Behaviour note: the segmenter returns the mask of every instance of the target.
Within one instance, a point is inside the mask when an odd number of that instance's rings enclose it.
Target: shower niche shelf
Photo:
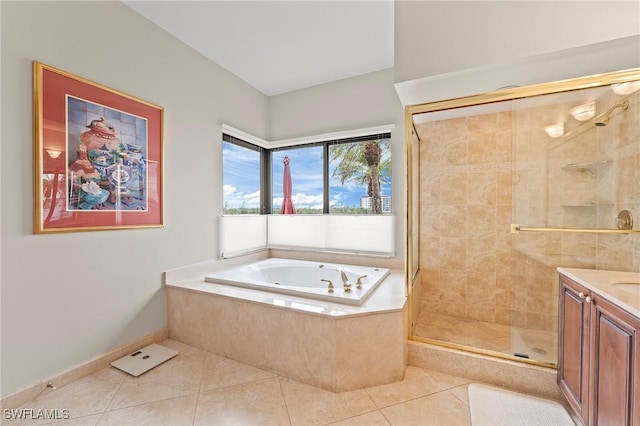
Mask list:
[[[612,206],[615,204],[611,203],[594,203],[589,202],[585,203],[562,204],[561,207],[569,208],[573,208],[578,207],[578,208],[583,207],[597,207],[608,206]]]
[[[614,161],[611,159],[601,159],[603,160],[590,161],[592,162],[572,163],[568,164],[563,167],[563,170],[572,171],[594,170],[594,169],[611,164]]]

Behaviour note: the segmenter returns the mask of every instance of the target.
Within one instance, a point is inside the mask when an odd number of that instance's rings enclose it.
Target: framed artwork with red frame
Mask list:
[[[90,231],[164,226],[163,195],[163,121],[164,111],[161,107],[69,73],[34,61],[33,65],[34,131],[34,233]]]

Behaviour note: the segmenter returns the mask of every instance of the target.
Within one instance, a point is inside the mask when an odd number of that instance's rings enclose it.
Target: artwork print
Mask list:
[[[67,210],[99,210],[146,211],[148,207],[147,200],[146,160],[147,144],[147,120],[91,102],[67,95],[68,175]]]
[[[163,175],[163,131],[164,109],[157,105],[92,81],[34,61],[34,234],[160,227],[164,226]],[[154,93],[147,88],[145,93]]]

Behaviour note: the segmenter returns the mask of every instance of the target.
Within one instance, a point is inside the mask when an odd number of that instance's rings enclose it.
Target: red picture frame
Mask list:
[[[35,61],[33,65],[34,103],[34,233],[90,231],[164,226],[163,191],[163,125],[164,111],[161,107],[69,73]]]

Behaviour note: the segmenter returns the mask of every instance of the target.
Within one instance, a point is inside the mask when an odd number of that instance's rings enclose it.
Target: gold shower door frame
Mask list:
[[[414,134],[418,135],[414,123],[414,115],[430,113],[465,107],[477,106],[505,101],[513,101],[532,97],[612,85],[631,81],[640,80],[640,68],[632,69],[522,87],[513,87],[471,96],[421,104],[405,106],[405,149],[407,193],[407,230],[405,270],[409,308],[409,339],[411,340],[464,351],[541,366],[555,368],[557,364],[548,362],[518,357],[510,354],[417,336],[414,331],[416,314],[419,309],[419,304],[414,291],[414,284],[419,273],[419,247],[416,243],[419,239],[419,216],[418,212],[419,192],[419,169],[414,166],[420,162],[415,157],[417,150]],[[640,233],[640,230],[629,230],[586,228],[539,227],[523,226],[511,223],[512,235],[520,232],[567,233],[596,233],[619,234]],[[515,201],[512,206],[515,210]]]

